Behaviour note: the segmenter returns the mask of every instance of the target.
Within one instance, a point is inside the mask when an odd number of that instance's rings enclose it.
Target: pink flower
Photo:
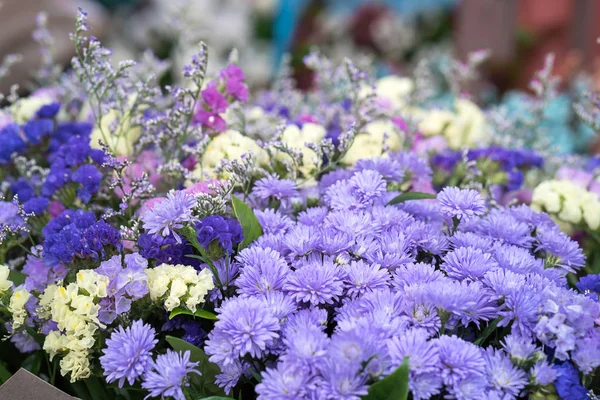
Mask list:
[[[135,179],[140,179],[144,172],[148,174],[149,182],[156,186],[160,183],[162,176],[157,171],[160,164],[160,160],[157,155],[153,150],[145,150],[136,158],[135,162],[125,169],[123,177],[123,186],[127,194],[131,189],[131,182]],[[120,188],[116,188],[115,192],[119,197],[123,197],[123,194]],[[124,161],[127,157],[118,157],[119,161]]]
[[[561,167],[557,172],[556,177],[560,180],[568,180],[583,188],[587,188],[593,180],[593,175],[587,172],[580,169],[569,167]]]
[[[48,206],[48,211],[51,217],[53,218],[57,216],[63,212],[66,208],[63,204],[57,201],[51,201]]]
[[[212,186],[220,185],[222,181],[216,180],[211,180],[207,181],[203,181],[198,183],[196,183],[185,189],[185,192],[189,194],[194,195],[200,193],[207,193],[211,194],[214,193],[210,188],[209,190],[209,185],[214,185]]]
[[[201,92],[202,102],[193,118],[194,122],[199,123],[208,128],[217,132],[221,132],[227,129],[226,121],[219,114],[226,111],[229,104],[224,95],[217,90],[215,81],[209,83],[206,89]]]
[[[155,198],[153,198],[145,201],[140,208],[139,211],[140,216],[144,215],[146,212],[150,211],[157,205],[161,203],[164,199],[165,198],[159,197]]]
[[[412,147],[412,150],[416,153],[421,156],[425,156],[431,153],[438,153],[442,151],[447,148],[447,141],[443,136],[437,135],[430,137],[426,138],[416,137]]]

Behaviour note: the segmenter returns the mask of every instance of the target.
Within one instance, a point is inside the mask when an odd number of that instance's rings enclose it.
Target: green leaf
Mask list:
[[[217,316],[213,313],[203,309],[197,309],[194,313],[186,308],[182,307],[178,307],[171,311],[168,319],[171,319],[178,315],[190,315],[209,320],[218,320]]]
[[[478,339],[474,341],[474,344],[479,345],[481,345],[490,335],[496,328],[498,324],[503,318],[504,317],[499,317],[495,319],[486,327],[486,328]]]
[[[4,363],[5,362],[0,362],[0,384],[1,384],[7,381],[12,375],[12,374],[8,369]]]
[[[239,250],[243,249],[263,234],[262,228],[257,218],[251,209],[245,203],[235,196],[232,196],[232,202],[234,213],[241,225],[244,235],[244,239],[239,246]]]
[[[401,365],[393,372],[380,381],[377,382],[371,385],[366,396],[363,396],[363,400],[407,400],[409,391],[408,389],[409,377],[409,358],[405,357]]]
[[[205,352],[201,349],[181,339],[171,336],[166,336],[166,340],[175,350],[184,352],[186,351],[190,351],[190,360],[194,362],[200,362],[198,367],[202,375],[190,374],[190,381],[194,389],[199,392],[201,396],[223,396],[225,395],[224,391],[215,384],[216,375],[222,373],[217,365],[210,362]]]
[[[427,193],[417,192],[407,192],[399,195],[387,203],[387,205],[393,205],[405,202],[411,200],[432,199],[436,199],[436,195]]]
[[[20,272],[15,270],[11,270],[9,273],[9,279],[13,282],[15,287],[20,285],[24,283],[26,278],[26,275]]]
[[[44,353],[40,351],[31,354],[22,361],[21,367],[27,370],[33,374],[38,376],[41,368],[41,363],[44,357]]]

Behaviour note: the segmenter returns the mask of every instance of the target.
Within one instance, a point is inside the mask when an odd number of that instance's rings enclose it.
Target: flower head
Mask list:
[[[193,208],[196,203],[196,197],[189,195],[184,191],[171,191],[161,202],[157,203],[150,209],[143,213],[142,220],[144,223],[144,228],[151,234],[159,233],[164,237],[173,234],[178,244],[183,242],[175,230],[182,228],[184,223],[192,220],[192,212]]]
[[[460,220],[468,220],[477,215],[483,214],[486,209],[484,200],[476,190],[470,189],[461,189],[454,187],[446,187],[437,195],[437,201],[439,204],[442,212],[448,216],[455,217]]]
[[[192,373],[200,375],[200,373],[196,368],[199,362],[191,362],[189,350],[183,353],[174,351],[169,349],[166,354],[159,355],[151,365],[151,369],[145,374],[142,384],[143,388],[149,390],[149,397],[172,397],[177,400],[186,400],[182,388],[189,385],[188,379],[188,375]]]
[[[107,347],[103,349],[103,355],[99,358],[108,383],[118,380],[119,387],[122,387],[126,378],[131,386],[135,381],[146,373],[150,369],[152,361],[152,351],[158,341],[155,337],[156,332],[150,325],[144,324],[142,320],[137,320],[130,326],[124,329],[121,325],[111,336],[106,342]]]

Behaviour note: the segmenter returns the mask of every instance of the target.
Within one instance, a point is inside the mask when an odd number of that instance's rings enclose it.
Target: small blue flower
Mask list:
[[[194,373],[200,375],[202,374],[196,369],[198,362],[190,362],[190,350],[183,353],[174,351],[169,349],[166,354],[159,355],[151,365],[151,369],[145,374],[142,384],[143,388],[149,391],[148,397],[172,397],[176,400],[185,400],[185,396],[183,392],[183,387],[189,386],[188,375]]]

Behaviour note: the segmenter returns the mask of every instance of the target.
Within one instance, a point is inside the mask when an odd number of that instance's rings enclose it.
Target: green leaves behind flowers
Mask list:
[[[244,239],[240,244],[238,250],[242,250],[263,234],[262,228],[259,223],[257,218],[250,207],[237,197],[232,195],[232,204],[235,215],[241,225],[243,231]]]
[[[408,398],[409,370],[409,358],[405,357],[402,363],[394,372],[369,387],[368,394],[361,399],[365,400],[405,400]]]
[[[191,311],[184,307],[178,307],[173,309],[169,315],[169,319],[171,319],[178,315],[190,315],[201,318],[215,321],[219,318],[213,313],[203,309],[198,309],[194,312]]]
[[[405,202],[405,201],[414,200],[431,199],[435,199],[437,195],[427,193],[417,192],[407,192],[399,195],[387,203],[387,205],[393,205]]]
[[[191,387],[199,398],[203,398],[213,396],[225,396],[224,390],[220,388],[215,384],[217,374],[222,373],[216,364],[210,362],[205,352],[201,349],[181,339],[171,336],[166,336],[166,340],[174,350],[182,352],[190,351],[190,361],[199,363],[198,368],[202,375],[190,374],[190,379]]]

